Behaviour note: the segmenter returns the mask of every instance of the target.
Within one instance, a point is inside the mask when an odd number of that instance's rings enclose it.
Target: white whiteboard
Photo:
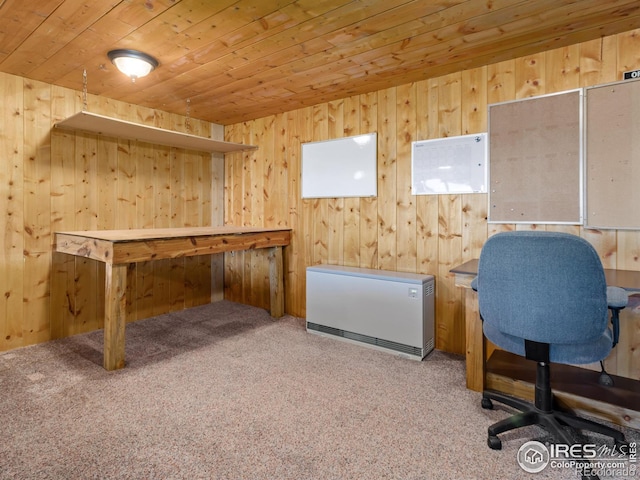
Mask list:
[[[368,134],[316,142],[302,143],[301,173],[302,177],[302,198],[366,197],[377,196],[377,133]]]
[[[440,194],[487,193],[487,169],[488,145],[486,132],[467,135],[412,142],[412,195]]]

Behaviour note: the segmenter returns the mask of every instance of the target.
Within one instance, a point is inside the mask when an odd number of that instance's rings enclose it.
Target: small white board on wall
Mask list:
[[[446,194],[487,193],[487,174],[488,142],[486,133],[473,134],[412,142],[412,195]]]
[[[302,144],[301,171],[302,180],[301,191],[302,198],[370,197],[377,196],[377,133],[367,134]]]

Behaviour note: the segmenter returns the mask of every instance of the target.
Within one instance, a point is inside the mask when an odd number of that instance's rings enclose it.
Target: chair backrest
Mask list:
[[[600,337],[607,327],[608,318],[605,276],[601,262],[594,248],[586,241],[578,236],[562,233],[550,232],[518,231],[499,233],[489,238],[483,247],[479,262],[477,283],[480,314],[484,321],[506,334],[538,342],[574,344],[586,342]]]

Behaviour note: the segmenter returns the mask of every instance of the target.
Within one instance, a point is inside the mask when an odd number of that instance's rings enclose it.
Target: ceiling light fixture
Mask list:
[[[158,61],[151,56],[140,51],[129,49],[116,49],[108,52],[108,57],[111,61],[121,72],[130,77],[133,83],[137,79],[145,76],[158,66]]]

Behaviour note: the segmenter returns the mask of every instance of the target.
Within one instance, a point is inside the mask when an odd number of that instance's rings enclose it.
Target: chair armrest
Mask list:
[[[611,321],[613,329],[612,347],[616,346],[619,340],[620,327],[619,326],[619,311],[625,308],[628,302],[628,295],[626,291],[620,287],[608,286],[607,289],[607,299],[608,307],[611,311]]]
[[[626,307],[628,302],[628,295],[626,291],[620,287],[608,286],[607,289],[607,303],[609,308],[616,308],[621,309]]]
[[[478,289],[478,278],[477,276],[472,280],[471,284],[471,288],[475,291],[479,290]]]

